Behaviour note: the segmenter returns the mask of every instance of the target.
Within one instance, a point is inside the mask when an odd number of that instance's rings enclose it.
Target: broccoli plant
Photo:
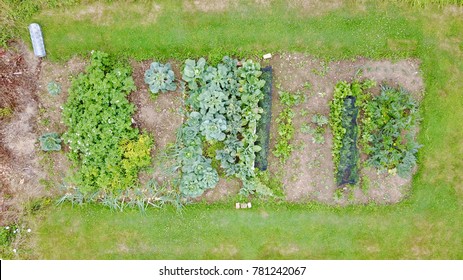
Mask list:
[[[58,95],[60,94],[62,90],[61,89],[61,85],[53,81],[51,82],[49,82],[47,86],[48,93],[54,96]]]
[[[47,133],[42,135],[39,139],[41,145],[41,149],[44,151],[57,151],[61,150],[61,143],[62,141],[58,134],[53,132],[54,133]]]
[[[164,93],[168,91],[175,91],[177,87],[174,81],[175,77],[174,72],[173,72],[169,63],[161,64],[157,62],[152,62],[150,67],[145,73],[145,81],[149,86],[150,91],[156,96],[160,91]]]

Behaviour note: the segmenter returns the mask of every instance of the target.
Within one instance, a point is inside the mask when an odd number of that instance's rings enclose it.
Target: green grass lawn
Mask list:
[[[26,247],[31,257],[40,258],[80,259],[109,258],[160,259],[237,258],[241,259],[280,258],[367,259],[426,258],[463,259],[463,127],[461,123],[463,119],[463,9],[456,7],[439,8],[435,6],[420,8],[402,4],[360,5],[350,1],[338,9],[319,13],[286,7],[282,1],[276,1],[271,7],[258,9],[254,4],[246,4],[220,12],[195,12],[184,10],[181,1],[158,1],[160,8],[155,23],[142,21],[147,15],[138,9],[113,4],[105,20],[92,20],[92,17],[75,17],[81,6],[56,9],[37,15],[34,20],[42,24],[46,45],[51,60],[65,60],[76,54],[86,54],[94,48],[124,56],[146,59],[155,57],[159,59],[207,56],[214,60],[225,54],[248,56],[279,51],[303,51],[326,59],[353,58],[359,56],[393,59],[411,57],[420,59],[426,87],[426,95],[421,107],[423,120],[418,140],[424,145],[419,154],[419,169],[414,177],[411,195],[404,202],[391,206],[360,206],[341,208],[317,205],[274,205],[261,203],[249,210],[234,210],[232,204],[200,204],[188,206],[181,215],[174,209],[150,210],[144,215],[136,211],[116,213],[99,206],[73,207],[50,207],[28,218],[36,233]],[[123,13],[127,13],[118,21],[111,19]]]

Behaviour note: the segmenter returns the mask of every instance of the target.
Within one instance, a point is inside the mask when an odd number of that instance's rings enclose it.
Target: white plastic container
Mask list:
[[[263,59],[268,59],[272,58],[272,54],[270,53],[265,54],[263,55]]]
[[[29,25],[29,30],[31,38],[33,49],[35,56],[40,57],[45,57],[46,53],[42,34],[40,26],[36,23],[33,23]]]

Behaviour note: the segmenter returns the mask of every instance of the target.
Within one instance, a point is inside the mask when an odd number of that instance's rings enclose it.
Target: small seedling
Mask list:
[[[39,140],[41,145],[41,149],[44,151],[57,151],[61,150],[61,143],[62,141],[57,133],[47,133],[43,135],[39,138]]]
[[[47,88],[48,92],[53,96],[56,96],[60,94],[61,92],[61,85],[53,81],[49,83],[48,82]]]

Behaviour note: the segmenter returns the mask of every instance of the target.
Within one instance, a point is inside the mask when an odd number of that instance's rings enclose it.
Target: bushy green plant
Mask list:
[[[202,123],[200,129],[202,133],[205,137],[207,141],[217,140],[218,141],[224,141],[226,136],[224,132],[227,128],[225,116],[219,115],[215,118],[211,118],[211,117],[205,119]]]
[[[204,85],[206,65],[206,61],[204,58],[200,58],[197,62],[189,59],[185,61],[185,66],[183,70],[183,72],[182,79],[189,84],[188,85],[188,86],[190,90],[196,90],[199,86],[200,85]]]
[[[57,133],[51,132],[53,133],[46,133],[39,137],[39,140],[41,145],[41,149],[44,151],[57,151],[61,150],[61,144],[62,140],[61,139]]]
[[[294,149],[293,145],[289,142],[292,140],[295,130],[293,125],[292,120],[295,114],[291,108],[287,107],[280,113],[276,120],[278,124],[278,135],[277,142],[273,150],[273,154],[283,163],[288,159]]]
[[[6,107],[4,108],[0,108],[0,119],[4,118],[8,118],[8,117],[12,116],[13,112],[13,111],[10,107]]]
[[[312,142],[316,144],[324,144],[325,142],[325,138],[322,132],[320,132],[316,130],[313,134],[312,137]],[[323,131],[324,133],[324,130]]]
[[[145,83],[149,85],[150,92],[155,95],[156,95],[160,92],[164,93],[168,91],[175,91],[177,87],[175,83],[175,76],[173,71],[172,71],[170,63],[162,64],[158,62],[152,62],[150,68],[145,72],[144,79]]]
[[[416,155],[420,146],[414,139],[413,132],[418,120],[418,104],[409,93],[402,89],[396,89],[386,86],[382,86],[380,95],[373,98],[365,107],[365,117],[363,121],[362,141],[365,151],[369,156],[367,163],[379,169],[397,170],[398,174],[403,177],[408,176],[413,168],[416,164]]]
[[[61,90],[61,85],[53,81],[51,82],[49,82],[47,86],[48,93],[54,96],[59,95],[61,93],[62,89]]]
[[[299,92],[295,92],[295,93],[284,91],[280,91],[279,93],[279,97],[280,101],[283,105],[288,106],[290,107],[295,106],[305,101],[305,96],[303,93]]]
[[[129,103],[126,96],[135,89],[134,82],[131,76],[131,70],[128,66],[105,53],[96,51],[92,53],[90,64],[85,72],[73,79],[69,92],[69,96],[63,111],[63,120],[69,130],[62,136],[70,150],[68,155],[78,169],[73,182],[85,198],[97,193],[106,196],[117,195],[138,184],[138,170],[149,165],[152,145],[152,139],[144,135],[139,135],[138,130],[132,127],[131,117],[134,112],[134,105]]]
[[[321,114],[316,114],[312,116],[312,122],[317,127],[313,128],[310,124],[303,124],[301,127],[301,132],[307,134],[311,134],[312,136],[312,142],[318,144],[324,144],[325,142],[325,136],[324,138],[325,131],[325,127],[328,123],[328,121],[327,117]]]
[[[218,174],[216,170],[212,168],[211,164],[211,160],[201,156],[201,160],[196,164],[194,165],[194,169],[190,172],[183,174],[180,184],[180,190],[182,194],[188,197],[196,197],[201,195],[205,190],[214,188],[219,181]]]
[[[322,127],[328,124],[328,118],[325,116],[321,114],[316,114],[312,116],[312,123],[316,124],[317,126]]]

